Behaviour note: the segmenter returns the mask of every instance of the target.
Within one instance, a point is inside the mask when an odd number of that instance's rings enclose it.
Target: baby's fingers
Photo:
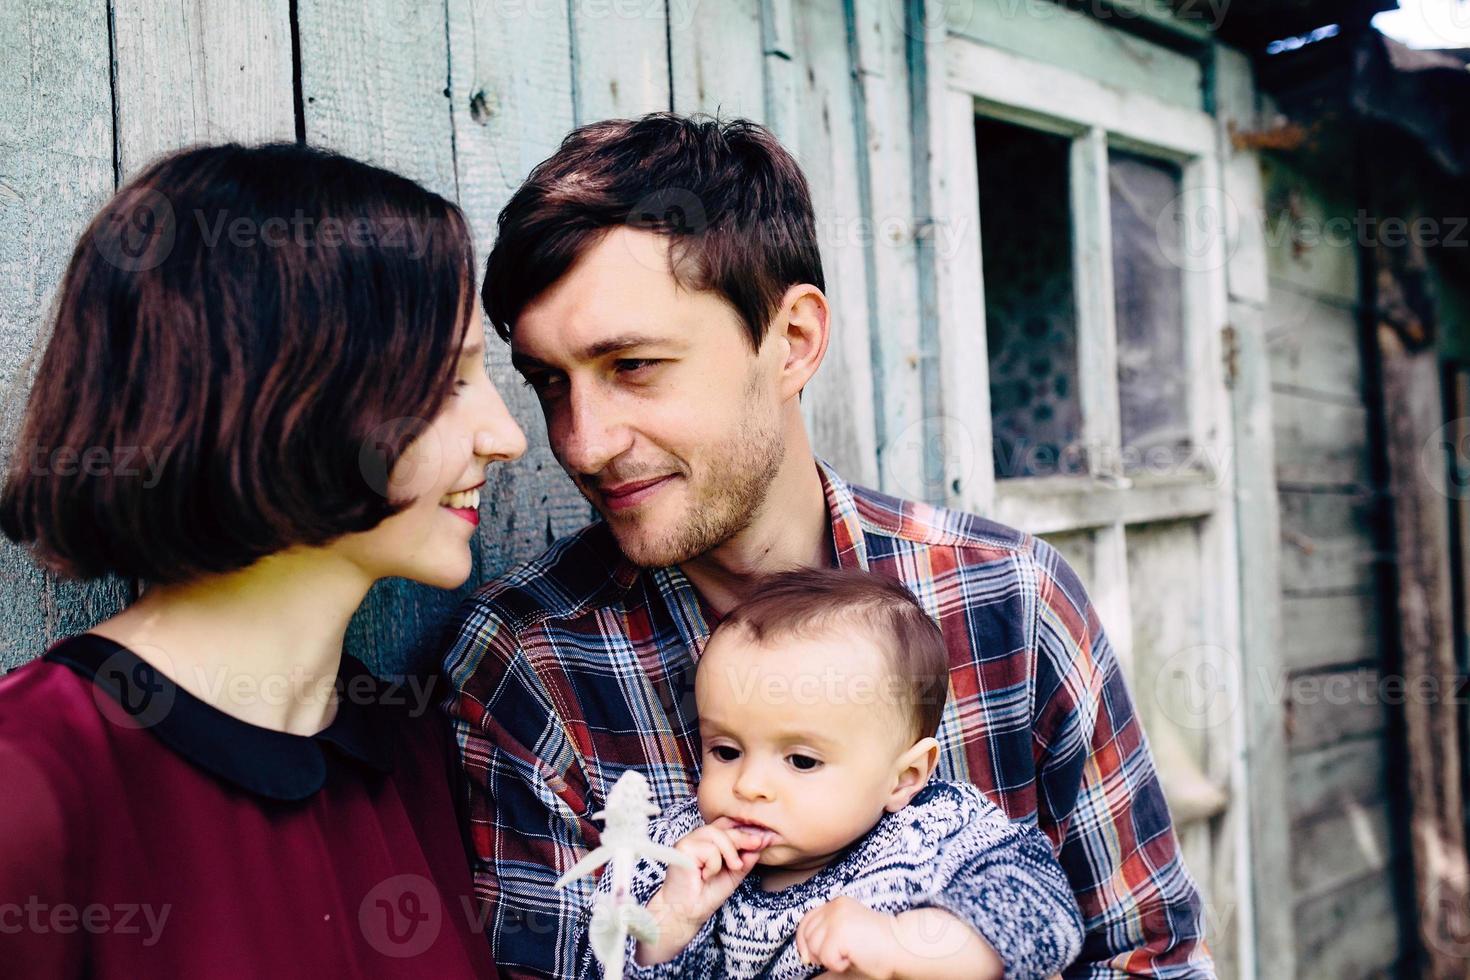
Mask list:
[[[826,918],[821,907],[805,915],[799,924],[795,937],[795,941],[800,961],[805,964],[814,964],[819,962],[817,951],[821,944],[826,931]]]
[[[709,832],[707,839],[712,842],[723,859],[724,865],[736,871],[743,870],[743,865],[736,842],[731,837],[729,833],[716,828],[707,828]]]

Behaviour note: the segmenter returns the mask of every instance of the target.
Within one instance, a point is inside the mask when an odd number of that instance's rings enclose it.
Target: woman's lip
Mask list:
[[[652,480],[635,482],[615,488],[600,488],[599,492],[607,506],[614,510],[621,510],[635,506],[651,496],[668,481],[672,478],[672,474]]]
[[[477,509],[471,508],[454,508],[447,507],[445,508],[458,517],[466,521],[473,526],[478,526],[479,522],[479,513]]]

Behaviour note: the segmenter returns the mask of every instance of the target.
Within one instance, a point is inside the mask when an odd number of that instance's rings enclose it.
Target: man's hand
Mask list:
[[[727,817],[720,817],[713,822],[695,829],[674,844],[674,848],[694,860],[693,870],[670,865],[663,885],[646,906],[659,924],[659,938],[656,944],[638,944],[635,961],[645,966],[669,961],[685,948],[704,924],[729,897],[758,861],[761,851],[771,843],[774,834],[741,828]]]

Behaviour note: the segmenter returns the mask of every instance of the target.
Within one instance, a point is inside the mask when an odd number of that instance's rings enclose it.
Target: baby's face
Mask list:
[[[695,685],[702,743],[702,774],[698,789],[699,806],[706,823],[723,816],[775,832],[775,842],[761,854],[761,865],[800,870],[819,867],[874,826],[886,809],[900,809],[912,794],[896,787],[902,767],[900,757],[915,744],[898,685],[881,650],[873,642],[844,630],[819,638],[776,637],[758,644],[739,628],[719,631],[705,648]]]

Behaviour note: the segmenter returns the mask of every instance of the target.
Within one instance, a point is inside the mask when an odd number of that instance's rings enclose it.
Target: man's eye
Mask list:
[[[740,751],[730,746],[714,746],[710,751],[717,759],[723,762],[732,762],[739,758]]]
[[[623,359],[616,362],[617,369],[623,374],[635,373],[659,363],[656,359]]]
[[[538,392],[542,392],[553,386],[557,380],[555,376],[542,373],[525,373],[521,376],[523,384]]]
[[[788,756],[788,760],[794,768],[800,771],[810,771],[814,770],[822,765],[821,761],[809,756],[798,754],[793,754]]]

